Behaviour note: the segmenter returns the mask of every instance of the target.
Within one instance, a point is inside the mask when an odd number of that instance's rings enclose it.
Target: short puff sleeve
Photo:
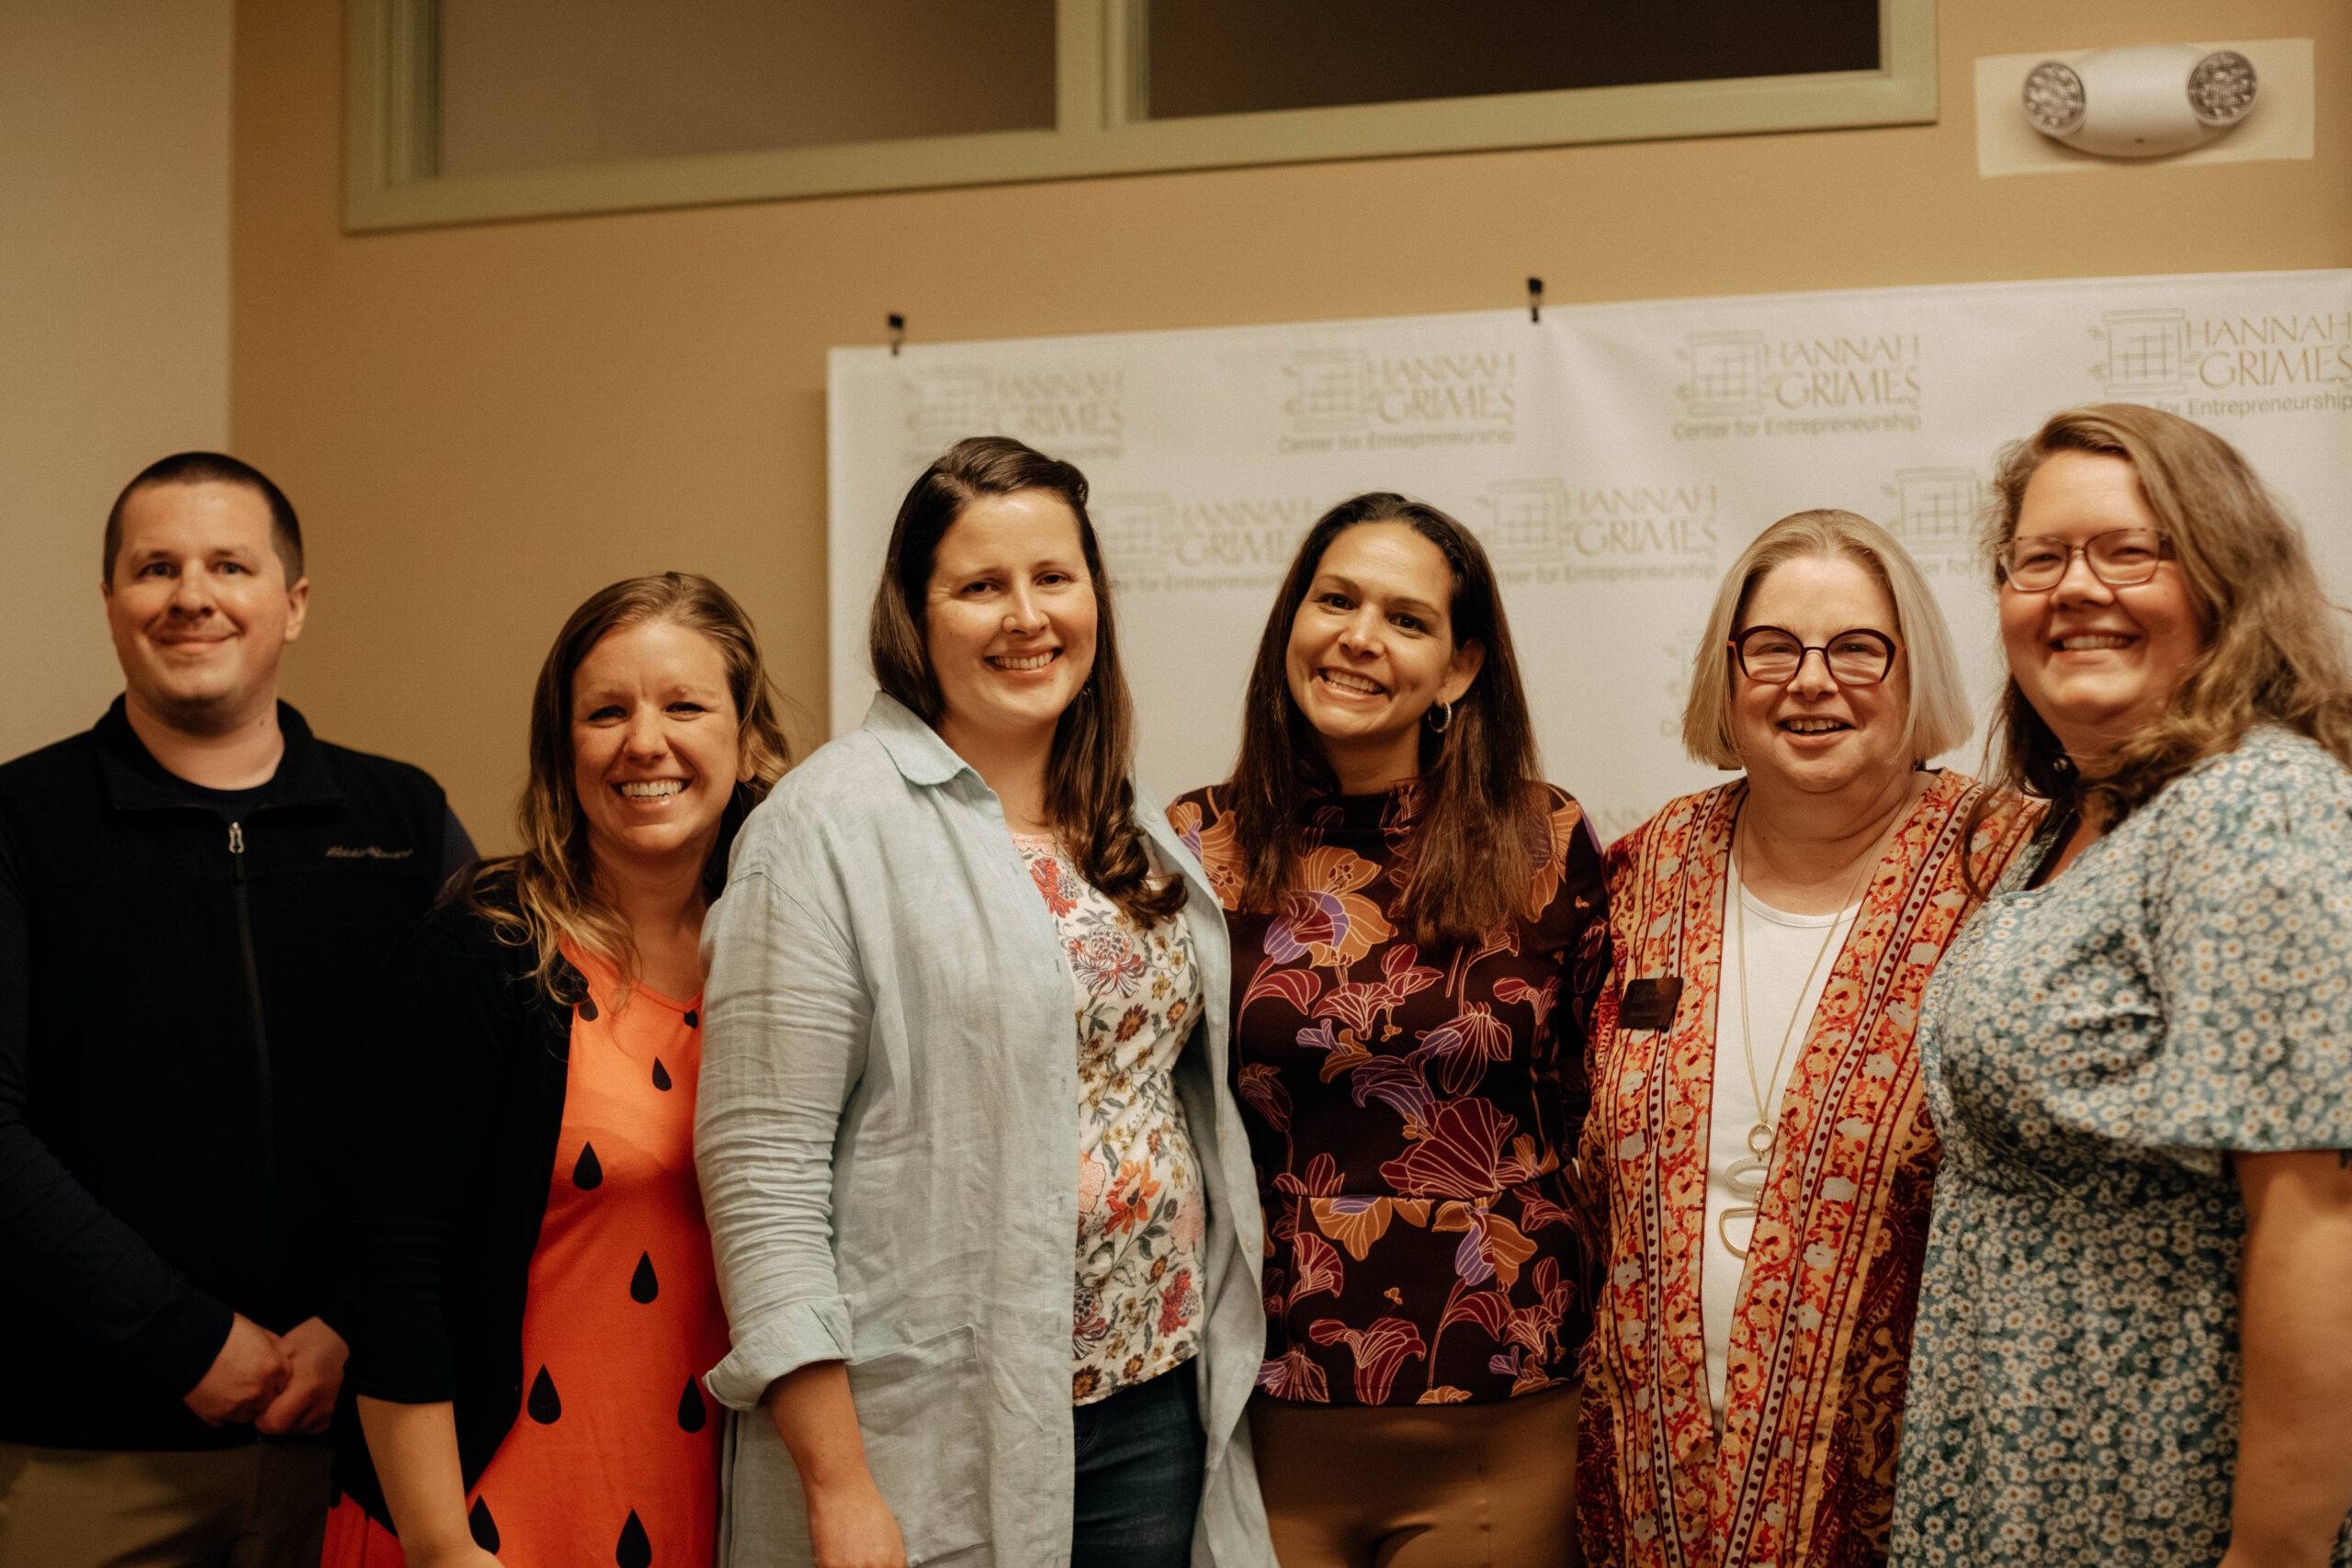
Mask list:
[[[2163,1055],[2140,1125],[2152,1143],[2174,1147],[2256,1153],[2352,1147],[2352,774],[2310,741],[2256,734],[2243,748],[2176,781],[2146,809],[2179,819],[2180,832],[2158,835],[2174,851],[2148,880],[2149,972],[2165,1019]]]

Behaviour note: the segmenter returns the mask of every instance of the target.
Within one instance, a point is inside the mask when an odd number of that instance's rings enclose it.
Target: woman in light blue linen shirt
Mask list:
[[[1227,1083],[1227,950],[1219,903],[1156,808],[1130,784],[1131,717],[1083,477],[1008,438],[961,442],[918,479],[899,513],[872,617],[871,651],[881,688],[861,730],[822,749],[780,784],[739,837],[727,892],[709,916],[697,1162],[732,1331],[732,1351],[706,1381],[736,1418],[724,1471],[723,1563],[983,1568],[1273,1568],[1244,1413],[1264,1345],[1258,1279],[1263,1241],[1245,1134]]]

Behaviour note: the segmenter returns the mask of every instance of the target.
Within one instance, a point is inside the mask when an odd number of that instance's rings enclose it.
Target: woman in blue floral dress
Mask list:
[[[1894,1564],[2210,1565],[2352,1562],[2342,1531],[2352,1499],[2352,671],[2301,540],[2233,448],[2189,422],[2134,405],[2065,412],[2003,456],[1994,550],[2010,681],[2000,720],[2007,778],[2058,803],[2040,842],[2016,861],[1936,973],[1918,1036],[1944,1154],[1927,1254],[1893,1538]]]

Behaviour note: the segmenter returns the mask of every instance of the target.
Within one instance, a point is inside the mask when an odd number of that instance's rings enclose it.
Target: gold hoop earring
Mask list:
[[[1442,734],[1449,728],[1453,716],[1453,704],[1441,701],[1433,705],[1429,712],[1432,714],[1442,714],[1441,717],[1430,719],[1425,713],[1425,720],[1432,733]]]

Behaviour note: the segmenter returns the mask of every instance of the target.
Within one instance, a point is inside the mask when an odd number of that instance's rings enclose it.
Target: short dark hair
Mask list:
[[[284,567],[289,586],[304,576],[302,542],[298,516],[284,491],[258,469],[236,457],[207,450],[176,453],[153,463],[135,476],[117,497],[107,518],[103,549],[103,581],[110,584],[121,545],[123,512],[130,498],[142,489],[156,485],[215,483],[241,485],[255,491],[266,501],[272,518],[272,544]]]
[[[1053,495],[1073,513],[1096,604],[1095,658],[1090,680],[1057,722],[1047,771],[1046,804],[1081,876],[1146,929],[1177,913],[1185,900],[1185,885],[1180,875],[1157,883],[1143,833],[1134,820],[1132,705],[1119,660],[1111,583],[1087,509],[1088,484],[1081,471],[1010,437],[990,435],[959,441],[919,476],[903,500],[890,536],[869,622],[869,654],[879,688],[935,727],[945,705],[928,648],[927,592],[939,543],[954,524],[976,500],[1034,491]]]

